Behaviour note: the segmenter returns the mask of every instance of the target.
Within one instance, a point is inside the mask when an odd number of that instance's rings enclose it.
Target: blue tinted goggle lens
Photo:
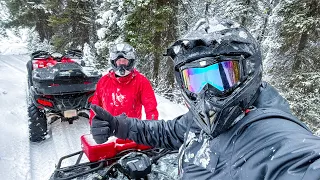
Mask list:
[[[240,72],[239,61],[224,61],[205,67],[188,68],[183,70],[182,69],[182,74],[184,82],[185,85],[188,90],[194,93],[199,93],[208,83],[217,89],[222,92],[229,90],[240,82]]]

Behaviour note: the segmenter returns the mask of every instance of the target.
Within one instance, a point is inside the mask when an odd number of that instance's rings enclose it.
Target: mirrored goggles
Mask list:
[[[226,92],[232,88],[240,83],[241,74],[240,69],[240,65],[238,60],[230,60],[228,61],[224,61],[220,62],[204,67],[192,67],[184,69],[181,72],[183,80],[184,86],[190,91],[194,93],[198,93],[208,84],[209,84],[221,92],[221,93]]]
[[[111,52],[110,55],[110,60],[116,60],[120,58],[124,58],[129,60],[134,59],[135,59],[135,53],[131,51],[127,52],[121,51],[117,51],[119,52]]]

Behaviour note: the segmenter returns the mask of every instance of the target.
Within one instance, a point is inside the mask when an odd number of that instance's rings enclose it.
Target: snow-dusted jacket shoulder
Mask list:
[[[254,105],[256,109],[251,111],[243,118],[226,132],[214,138],[204,133],[195,125],[190,112],[173,120],[166,121],[141,121],[134,123],[135,119],[130,119],[128,128],[128,132],[125,136],[137,142],[157,147],[162,147],[176,149],[180,147],[181,158],[179,162],[181,166],[181,171],[182,179],[239,179],[243,180],[252,179],[264,179],[268,180],[272,179],[295,180],[297,179],[316,180],[320,179],[320,137],[313,135],[309,129],[295,117],[290,113],[289,106],[286,100],[282,98],[274,88],[264,82],[260,89],[260,94]],[[188,137],[183,137],[187,134]],[[188,125],[191,120],[192,123]]]
[[[134,69],[132,73],[124,77],[116,77],[114,71],[111,71],[102,77],[97,84],[96,91],[92,100],[92,104],[96,104],[102,107],[113,115],[116,116],[125,113],[128,117],[137,118],[141,119],[142,113],[142,107],[143,105],[146,113],[146,119],[158,119],[157,102],[155,96],[155,94],[149,81],[146,77],[136,70]],[[92,119],[93,114],[91,110],[90,115],[90,119]]]

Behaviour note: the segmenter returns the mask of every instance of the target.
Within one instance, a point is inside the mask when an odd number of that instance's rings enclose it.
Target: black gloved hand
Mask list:
[[[96,105],[92,105],[91,108],[95,114],[95,115],[92,120],[91,127],[91,132],[94,140],[99,144],[103,143],[107,141],[109,137],[115,135],[118,128],[118,120],[108,112],[102,108]]]

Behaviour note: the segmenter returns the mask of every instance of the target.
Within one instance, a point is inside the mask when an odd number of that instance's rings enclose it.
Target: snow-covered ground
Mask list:
[[[65,122],[55,122],[49,126],[51,131],[46,140],[40,143],[30,143],[28,139],[28,123],[26,97],[26,61],[30,58],[28,54],[23,55],[24,49],[16,50],[16,48],[10,48],[2,45],[3,48],[0,57],[0,135],[0,179],[7,180],[15,180],[19,179],[34,180],[42,180],[49,179],[54,170],[59,158],[62,156],[81,150],[80,139],[81,135],[89,133],[89,129],[88,120],[84,118],[80,118],[72,124]],[[159,119],[171,119],[188,111],[183,105],[174,104],[162,97],[157,95],[158,104],[158,108],[160,115]],[[21,54],[19,55],[12,55],[14,54]]]

